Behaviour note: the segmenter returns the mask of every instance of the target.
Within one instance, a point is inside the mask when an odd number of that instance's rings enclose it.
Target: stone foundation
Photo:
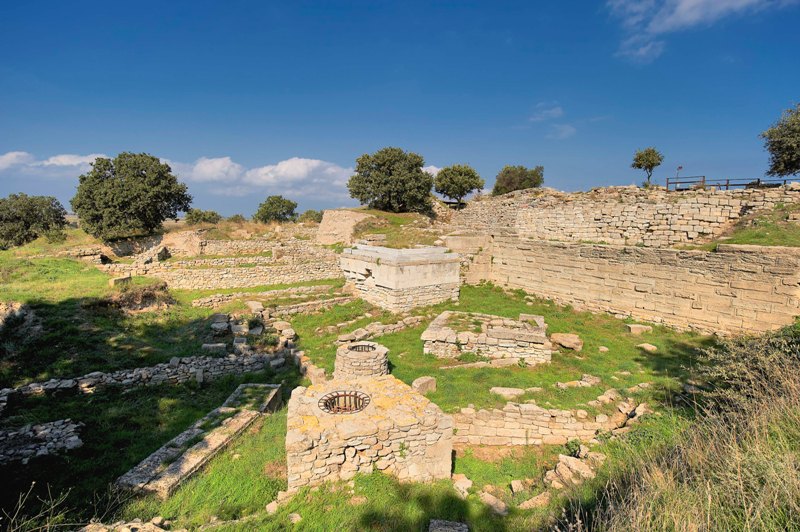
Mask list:
[[[520,314],[520,321],[485,314],[445,311],[432,321],[421,337],[424,342],[424,352],[440,358],[455,358],[466,352],[475,353],[493,359],[515,359],[529,365],[551,362],[552,346],[546,335],[547,327],[542,316]]]
[[[334,379],[345,379],[353,377],[364,377],[385,375],[389,373],[388,358],[388,349],[382,345],[372,342],[360,341],[339,346],[336,353]]]
[[[443,413],[440,408],[391,375],[370,378],[323,381],[306,388],[302,387],[295,388],[289,401],[286,443],[289,491],[294,491],[304,486],[318,485],[326,481],[348,480],[358,473],[368,473],[379,470],[405,481],[424,482],[450,477],[452,460],[453,422],[451,417]],[[320,401],[326,394],[340,390],[357,391],[369,396],[369,403],[362,411],[346,414],[326,413],[320,406]]]
[[[459,255],[447,253],[445,248],[434,247],[410,249],[394,249],[359,245],[354,248],[346,249],[340,257],[341,268],[348,283],[359,297],[375,305],[393,312],[403,312],[419,306],[426,306],[446,301],[457,301],[460,287],[459,269],[460,259]]]
[[[26,465],[31,458],[55,454],[63,450],[71,450],[79,447],[83,444],[77,432],[84,424],[73,422],[69,419],[34,425],[27,425],[22,428],[0,431],[0,466],[11,462],[20,461]]]
[[[453,416],[456,430],[453,442],[458,444],[507,446],[508,445],[536,445],[549,444],[562,445],[573,439],[588,441],[594,438],[599,431],[610,430],[619,426],[620,420],[610,419],[608,415],[601,414],[592,419],[583,411],[574,412],[565,410],[546,409],[534,404],[508,402],[503,409],[481,410],[470,408],[463,408]]]

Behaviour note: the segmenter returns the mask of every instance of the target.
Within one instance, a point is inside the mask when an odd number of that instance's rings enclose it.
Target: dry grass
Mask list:
[[[575,500],[569,517],[561,527],[568,530],[800,530],[800,353],[797,349],[797,330],[757,339],[740,339],[708,355],[709,367],[716,367],[705,375],[714,376],[709,394],[703,393],[702,415],[697,423],[677,437],[675,443],[665,449],[637,451],[631,446],[627,465],[608,482],[597,498],[598,504],[590,509]],[[765,371],[754,371],[759,366]]]

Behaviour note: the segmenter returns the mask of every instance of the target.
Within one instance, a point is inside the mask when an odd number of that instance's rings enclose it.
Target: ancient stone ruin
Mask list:
[[[388,349],[378,343],[362,341],[339,346],[336,353],[334,379],[346,379],[352,377],[364,377],[385,375],[389,373]]]
[[[455,358],[466,352],[478,354],[510,365],[522,362],[526,365],[532,365],[550,362],[553,347],[546,334],[547,327],[542,316],[523,314],[516,320],[486,314],[445,311],[432,321],[421,337],[424,342],[424,352],[440,358]]]
[[[359,245],[353,248],[345,249],[340,258],[340,265],[349,286],[360,297],[370,303],[393,312],[404,312],[416,307],[431,305],[445,301],[457,301],[460,287],[460,256],[447,252],[447,248],[437,247],[429,247],[410,249],[395,249],[373,246]]]
[[[423,482],[450,477],[453,434],[453,420],[436,405],[404,383],[386,373],[386,348],[370,342],[361,342],[339,347],[333,380],[312,379],[312,386],[295,388],[289,401],[286,443],[289,491],[295,491],[301,487],[317,485],[327,481],[348,480],[357,474],[380,470],[401,480]],[[361,350],[359,346],[374,348]]]

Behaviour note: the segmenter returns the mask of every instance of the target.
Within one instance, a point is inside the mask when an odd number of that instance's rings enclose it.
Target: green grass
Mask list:
[[[107,388],[88,395],[74,395],[62,397],[30,397],[10,406],[1,419],[1,429],[68,418],[86,424],[80,431],[84,446],[61,455],[38,458],[25,465],[17,463],[0,468],[4,480],[0,485],[0,508],[10,511],[19,494],[36,482],[34,495],[45,496],[48,486],[55,495],[69,491],[67,505],[75,517],[87,518],[111,505],[113,501],[108,495],[108,484],[223,402],[243,382],[275,382],[286,378],[290,387],[300,378],[294,373],[275,374],[268,371],[238,377],[230,376],[202,386],[193,383],[134,388],[127,391],[117,388]],[[97,498],[98,508],[91,507]]]
[[[516,319],[520,313],[531,313],[544,315],[549,332],[575,332],[585,341],[583,351],[579,353],[563,350],[554,353],[551,363],[529,367],[442,369],[453,362],[424,354],[420,336],[428,324],[428,319],[420,326],[380,337],[377,341],[389,348],[389,358],[393,375],[409,384],[418,377],[428,375],[437,378],[437,390],[428,397],[445,410],[452,412],[471,403],[479,408],[501,407],[506,401],[489,391],[493,386],[526,388],[541,387],[543,391],[525,394],[520,400],[534,399],[542,407],[591,409],[584,405],[609,388],[623,390],[641,382],[652,382],[653,386],[635,393],[637,399],[659,403],[684,379],[698,349],[712,344],[709,338],[690,333],[680,333],[664,327],[654,326],[654,332],[636,336],[627,333],[625,323],[609,315],[580,312],[538,299],[532,306],[528,305],[522,292],[508,293],[496,287],[486,284],[479,286],[462,286],[459,305],[448,303],[418,312],[433,311],[434,315],[445,309],[492,314]],[[366,309],[361,301],[335,308],[329,314],[297,317],[292,323],[300,336],[299,345],[320,366],[332,371],[335,354],[334,335],[318,335],[314,332],[317,327],[354,319]],[[553,387],[556,382],[579,380],[584,372],[601,378],[598,386],[563,389]],[[389,313],[377,318],[364,319],[347,328],[351,331],[372,321],[392,322],[399,318]],[[658,352],[650,354],[634,346],[645,342],[657,345]],[[600,346],[609,347],[608,353],[598,352]]]
[[[374,216],[375,218],[362,221],[354,227],[354,238],[359,239],[368,235],[381,234],[386,236],[386,240],[379,245],[394,248],[409,248],[418,245],[431,245],[439,236],[423,229],[430,225],[429,219],[423,215],[416,213],[392,213],[371,209],[358,208],[353,210]]]
[[[771,213],[754,217],[749,217],[741,221],[728,237],[720,241],[729,244],[737,244],[794,247],[800,246],[800,223],[788,221],[788,214],[800,211],[800,206],[777,206]]]

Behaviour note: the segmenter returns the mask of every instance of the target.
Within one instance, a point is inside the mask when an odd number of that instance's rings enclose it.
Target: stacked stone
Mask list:
[[[616,429],[617,423],[604,414],[597,415],[594,420],[589,420],[585,411],[570,412],[566,410],[546,409],[534,404],[508,402],[502,410],[497,409],[477,411],[473,408],[462,408],[454,417],[456,432],[453,442],[474,445],[523,445],[564,444],[573,438],[588,441],[595,437],[598,431]]]
[[[365,340],[371,338],[375,338],[380,336],[397,332],[407,328],[416,326],[423,322],[425,318],[422,316],[409,316],[397,322],[388,324],[383,324],[380,322],[373,322],[362,328],[357,329],[351,333],[341,335],[337,338],[337,342],[342,343]]]
[[[192,381],[202,382],[214,380],[226,375],[247,373],[261,371],[270,365],[271,360],[283,359],[281,352],[240,357],[233,355],[219,358],[215,357],[173,357],[169,363],[163,363],[150,367],[116,371],[111,373],[93,372],[80,377],[68,379],[53,379],[39,383],[33,383],[17,388],[0,389],[0,402],[5,402],[14,395],[28,396],[71,391],[90,393],[101,386],[120,386],[124,387],[149,386],[164,384],[175,384]]]
[[[334,380],[294,389],[289,403],[286,442],[289,490],[294,491],[304,486],[313,486],[327,481],[348,480],[358,473],[368,473],[379,469],[402,480],[420,482],[450,478],[453,425],[451,417],[444,414],[438,407],[403,383],[388,374],[384,376],[343,381]],[[371,399],[369,405],[360,412],[348,414],[330,414],[320,409],[318,402],[327,393],[344,389],[366,393]]]
[[[759,333],[792,324],[800,311],[800,252],[795,248],[719,245],[716,252],[547,242],[511,236],[496,236],[487,251],[493,258],[488,280],[582,309],[596,311],[710,333]]]
[[[610,244],[661,247],[708,240],[720,235],[745,214],[769,210],[780,204],[800,204],[800,185],[794,183],[787,186],[769,189],[707,190],[668,192],[661,188],[615,187],[599,188],[588,192],[564,193],[549,189],[520,191],[506,195],[470,202],[466,208],[454,213],[450,229],[486,231],[501,234],[510,230],[533,239],[578,242],[583,241],[602,242]]]
[[[79,447],[83,444],[77,432],[84,424],[75,422],[70,419],[66,419],[53,422],[34,425],[27,425],[19,429],[0,431],[0,466],[11,462],[20,461],[27,463],[31,458],[36,457],[55,454],[62,450],[71,450]]]
[[[469,313],[445,311],[432,321],[421,337],[424,343],[424,352],[440,358],[454,358],[465,352],[475,353],[494,359],[511,359],[524,362],[528,365],[550,362],[553,348],[546,335],[547,326],[542,316],[522,314],[518,320],[478,313]],[[453,319],[461,319],[480,323],[481,331],[456,331],[451,326]]]
[[[288,305],[284,305],[273,308],[267,308],[262,313],[262,317],[266,319],[279,316],[284,317],[299,314],[303,314],[316,312],[333,307],[333,306],[347,304],[355,299],[351,296],[341,296],[327,299],[323,299]]]
[[[323,293],[328,291],[332,288],[327,285],[322,285],[318,286],[298,287],[283,289],[258,292],[239,292],[227,294],[217,294],[197,299],[192,301],[192,307],[214,308],[222,305],[234,300],[246,298],[261,299],[279,299],[299,297],[303,297],[307,295]]]
[[[386,375],[389,373],[388,356],[388,349],[382,345],[372,342],[361,341],[342,345],[337,350],[335,362],[334,378],[343,380],[353,377],[362,377]]]

